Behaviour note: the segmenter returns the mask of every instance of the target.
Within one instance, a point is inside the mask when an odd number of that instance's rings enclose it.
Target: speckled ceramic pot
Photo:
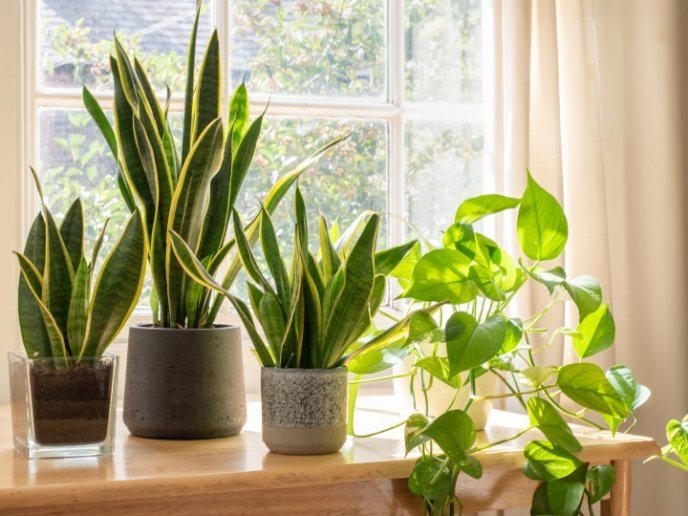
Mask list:
[[[204,329],[168,329],[143,325],[130,328],[127,356],[123,410],[123,419],[131,434],[142,437],[174,439],[201,439],[223,437],[238,434],[246,421],[246,400],[244,382],[242,348],[239,326],[220,326]]]
[[[300,369],[262,368],[261,373],[262,419],[262,439],[271,451],[284,454],[303,455],[325,454],[337,452],[346,441],[346,423],[348,376],[347,368],[325,369]]]

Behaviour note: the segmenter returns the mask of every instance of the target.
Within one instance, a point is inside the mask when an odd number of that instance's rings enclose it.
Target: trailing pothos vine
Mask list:
[[[385,350],[386,355],[415,353],[414,377],[442,382],[458,390],[469,389],[471,394],[461,409],[450,408],[435,418],[418,412],[409,417],[405,426],[406,451],[420,453],[409,479],[410,491],[423,497],[426,515],[461,514],[460,489],[456,485],[461,474],[481,478],[480,453],[530,432],[537,437],[525,446],[525,476],[540,482],[532,501],[531,514],[579,515],[584,508],[594,515],[594,504],[610,491],[615,478],[612,466],[591,466],[575,456],[583,448],[568,424],[572,422],[615,433],[630,428],[635,421],[634,410],[648,399],[649,389],[637,383],[630,369],[620,364],[605,371],[589,359],[613,345],[615,334],[614,319],[598,282],[591,276],[568,277],[562,266],[547,264],[562,257],[568,238],[568,223],[560,203],[528,174],[526,190],[520,198],[491,194],[468,199],[458,207],[454,223],[444,233],[442,247],[418,253],[395,271],[405,289],[402,296],[412,301],[409,313],[399,323],[404,336]],[[466,411],[476,399],[511,398],[528,414],[530,426],[499,442],[477,443],[475,424]],[[486,217],[510,210],[516,210],[515,234],[522,256],[515,260],[503,247],[480,231],[477,223]],[[529,283],[538,283],[547,299],[541,309],[533,314],[518,314],[518,295]],[[577,312],[576,325],[547,328],[544,316],[554,309],[563,314],[563,302],[571,302]],[[543,349],[570,344],[577,358],[569,363],[548,364],[541,358]],[[501,387],[493,392],[479,392],[475,384],[482,375],[494,375]],[[365,364],[350,364],[352,369],[364,372]]]

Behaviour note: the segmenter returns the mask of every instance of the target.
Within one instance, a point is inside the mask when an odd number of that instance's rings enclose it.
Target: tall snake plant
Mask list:
[[[365,342],[360,339],[371,329],[374,317],[384,298],[387,278],[415,244],[411,242],[380,251],[375,250],[381,218],[375,213],[365,213],[335,240],[325,218],[319,218],[319,251],[315,254],[310,251],[305,202],[297,185],[295,199],[295,247],[290,262],[282,255],[270,215],[265,209],[260,212],[260,240],[263,258],[266,262],[271,279],[258,267],[258,257],[251,247],[238,215],[234,214],[234,227],[239,255],[251,280],[248,284],[249,304],[232,295],[214,282],[200,261],[179,235],[172,233],[174,251],[190,276],[229,297],[242,320],[262,365],[266,367],[295,368],[333,368],[346,365],[347,361],[384,342],[384,336],[379,334]]]
[[[196,38],[202,2],[198,2],[188,50],[182,145],[176,141],[168,118],[171,94],[168,88],[164,106],[158,101],[147,75],[138,59],[131,59],[116,37],[110,63],[114,83],[113,124],[108,120],[103,109],[87,88],[83,90],[84,103],[115,157],[119,170],[117,180],[125,202],[131,211],[138,210],[144,215],[146,235],[151,244],[148,257],[154,286],[151,298],[155,326],[174,328],[212,327],[223,299],[211,290],[190,280],[172,253],[170,231],[177,233],[199,257],[209,273],[215,276],[235,242],[226,238],[232,212],[252,161],[263,122],[263,113],[251,122],[248,94],[243,84],[236,88],[230,101],[227,129],[223,127],[222,113],[221,62],[217,31],[212,32],[196,77],[195,72]],[[324,151],[340,140],[334,140],[275,182],[263,201],[264,208],[271,213],[298,176]],[[231,286],[240,268],[240,261],[234,258],[221,283],[225,289]],[[251,242],[257,239],[257,218],[246,228]]]

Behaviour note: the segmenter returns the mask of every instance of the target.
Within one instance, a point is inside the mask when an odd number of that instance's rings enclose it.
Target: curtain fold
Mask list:
[[[687,278],[685,262],[688,226],[685,151],[688,89],[684,30],[688,8],[678,0],[577,0],[490,0],[488,48],[496,64],[494,80],[488,89],[494,108],[494,119],[486,137],[486,162],[495,167],[497,189],[507,195],[520,195],[525,187],[525,169],[562,201],[569,220],[569,241],[563,264],[571,277],[587,273],[599,280],[613,311],[618,330],[615,349],[604,353],[596,360],[604,369],[617,362],[630,366],[639,381],[653,389],[653,397],[639,413],[640,423],[632,431],[652,436],[664,443],[664,426],[669,418],[679,418],[688,412],[688,349],[684,319],[688,309]],[[688,476],[663,464],[655,463],[634,465],[633,514],[682,514],[688,504]],[[519,300],[525,314],[540,306],[535,289]],[[545,361],[573,360],[572,353],[554,346]],[[553,313],[554,323],[570,320],[576,314]],[[509,516],[530,514],[525,511],[506,511]]]

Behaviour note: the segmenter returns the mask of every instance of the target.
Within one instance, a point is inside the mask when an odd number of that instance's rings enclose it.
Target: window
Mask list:
[[[484,127],[482,30],[483,4],[480,0],[206,0],[199,35],[200,48],[214,26],[218,27],[224,51],[227,95],[242,80],[246,81],[256,114],[269,106],[258,155],[243,194],[243,210],[256,210],[256,199],[281,172],[334,137],[350,131],[352,137],[305,174],[301,182],[310,207],[345,225],[366,208],[386,213],[385,242],[394,244],[414,235],[412,227],[425,237],[438,241],[460,199],[480,193],[487,178],[482,157]],[[111,231],[120,226],[127,212],[114,182],[114,162],[98,131],[81,105],[81,86],[86,84],[106,106],[111,102],[108,55],[115,30],[128,49],[140,56],[160,89],[167,83],[174,92],[183,93],[185,52],[196,0],[153,2],[145,0],[35,0],[27,3],[27,113],[28,131],[26,160],[40,172],[46,197],[55,213],[62,214],[73,198],[80,194],[90,217],[111,217]],[[181,95],[173,100],[171,112],[181,110]],[[88,229],[93,240],[101,223]],[[25,189],[32,199],[33,188]],[[34,212],[27,209],[27,221]]]

